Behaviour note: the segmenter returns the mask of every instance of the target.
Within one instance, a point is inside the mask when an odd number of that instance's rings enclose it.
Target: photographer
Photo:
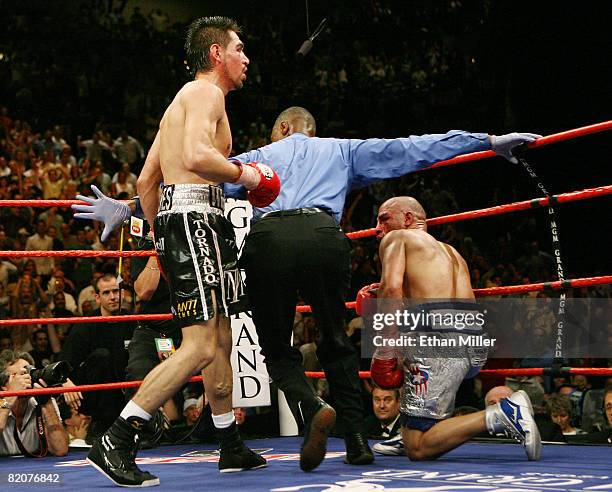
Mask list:
[[[24,455],[30,457],[44,457],[49,452],[56,456],[65,456],[68,451],[68,435],[60,420],[59,411],[54,399],[47,395],[42,395],[35,398],[26,396],[22,397],[12,396],[0,399],[0,456],[15,455]],[[29,353],[5,350],[0,353],[0,386],[3,391],[16,391],[49,386],[44,380],[40,379],[32,384],[29,366],[33,366],[34,362]]]

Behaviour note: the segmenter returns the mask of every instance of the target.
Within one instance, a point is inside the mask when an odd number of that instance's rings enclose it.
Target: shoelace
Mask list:
[[[363,446],[365,445],[365,441],[363,435],[361,434],[356,434],[354,437],[355,441],[358,445]]]
[[[135,446],[128,449],[125,453],[128,459],[123,463],[126,463],[125,469],[130,471],[139,469],[138,468],[135,461],[139,449],[140,441],[138,434],[134,437]]]
[[[524,436],[518,431],[513,427],[511,429],[505,428],[503,432],[500,434],[503,434],[506,438],[510,438],[513,439],[522,444],[525,440],[525,436]]]

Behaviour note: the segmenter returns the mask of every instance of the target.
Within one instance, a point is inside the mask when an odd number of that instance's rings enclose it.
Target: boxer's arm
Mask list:
[[[449,245],[454,254],[457,259],[459,268],[459,275],[456,277],[463,280],[456,285],[456,297],[462,299],[474,299],[475,297],[473,290],[471,286],[471,280],[469,268],[464,258],[457,252],[455,248]]]
[[[381,243],[380,255],[383,268],[380,285],[378,289],[378,306],[377,315],[393,314],[398,310],[402,310],[403,282],[405,267],[405,254],[403,242],[398,234],[388,233]],[[385,322],[379,332],[382,339],[382,344],[377,344],[373,354],[370,368],[371,378],[376,385],[384,389],[393,389],[400,388],[404,381],[404,371],[398,358],[400,354],[394,344],[389,344],[388,341],[397,337],[397,325]]]
[[[159,130],[148,153],[142,170],[138,178],[136,186],[143,212],[151,228],[153,229],[154,220],[157,214],[159,202],[160,184],[163,179],[161,168],[159,152],[160,146],[160,136]]]
[[[401,231],[392,231],[385,235],[381,242],[379,253],[381,259],[382,267],[381,280],[378,292],[378,298],[399,299],[403,298],[403,284],[406,267],[406,261],[405,242],[402,237]]]
[[[185,119],[182,151],[183,163],[186,169],[199,175],[204,179],[218,183],[223,182],[235,182],[240,176],[241,172],[240,167],[228,161],[216,148],[214,144],[218,124],[225,116],[224,96],[220,89],[210,84],[196,85],[184,95],[182,101],[185,111]]]
[[[247,191],[245,187],[241,184],[231,183],[224,183],[223,185],[225,196],[229,198],[241,199],[245,199]],[[232,160],[240,162],[244,164],[251,162],[265,162],[262,157],[261,152],[257,149],[256,149],[231,157]]]
[[[378,313],[391,314],[403,309],[403,303],[402,299],[404,295],[403,289],[404,277],[406,269],[406,262],[405,243],[402,237],[401,231],[393,231],[385,235],[381,243],[379,253],[381,259],[382,269],[380,285],[377,292],[378,306]],[[397,326],[394,324],[386,324],[379,334],[385,339],[397,338]],[[381,356],[389,356],[392,352],[389,350],[378,351]]]

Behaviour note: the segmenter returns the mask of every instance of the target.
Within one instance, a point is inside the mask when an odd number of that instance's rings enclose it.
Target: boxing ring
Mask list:
[[[562,445],[544,445],[541,462],[527,462],[522,448],[516,444],[466,443],[438,460],[430,462],[409,462],[406,457],[377,455],[374,464],[363,466],[351,466],[343,463],[344,440],[330,437],[326,458],[314,472],[301,472],[298,467],[300,438],[287,437],[247,441],[247,445],[268,459],[268,468],[239,473],[219,474],[217,467],[218,456],[213,445],[191,445],[169,446],[140,451],[137,460],[138,466],[159,476],[162,490],[194,490],[197,484],[203,484],[207,490],[290,491],[306,490],[335,492],[342,490],[362,492],[380,490],[399,491],[495,491],[499,492],[544,491],[612,490],[612,464],[610,448]],[[59,483],[44,483],[51,489],[80,491],[95,489],[112,490],[114,486],[85,461],[86,451],[71,452],[64,458],[49,457],[42,459],[6,458],[0,459],[0,482],[3,490],[39,490],[43,483],[7,484],[7,474],[36,474],[57,479]]]
[[[326,459],[314,472],[304,473],[298,470],[300,437],[286,437],[247,441],[251,448],[260,452],[268,461],[268,469],[231,474],[219,474],[217,468],[218,455],[215,445],[197,444],[167,446],[139,452],[137,462],[142,468],[160,476],[162,488],[179,491],[201,482],[213,490],[232,490],[236,489],[286,491],[307,489],[328,490],[471,490],[519,491],[524,490],[612,490],[612,448],[598,446],[546,445],[540,462],[527,462],[522,447],[500,440],[468,442],[433,462],[410,462],[404,457],[376,455],[376,462],[367,466],[352,466],[343,464],[344,440],[330,438]],[[0,458],[0,486],[10,485],[22,489],[34,489],[43,485],[60,487],[66,491],[113,487],[85,462],[86,451],[72,449],[68,456],[40,459]],[[558,205],[612,194],[612,184],[574,191],[428,219],[427,224],[431,226]],[[480,297],[543,291],[563,291],[570,288],[612,284],[612,271],[609,275],[520,285],[475,289],[475,294]],[[56,318],[14,319],[0,320],[0,327],[55,323],[64,324],[172,319],[170,314]],[[155,251],[104,251],[72,250],[68,251],[0,251],[0,257],[112,257],[155,256]],[[582,374],[596,376],[612,376],[612,368],[555,367],[481,370],[480,375],[520,376],[560,374]],[[140,386],[141,381],[131,381],[60,388],[50,388],[0,392],[0,397],[121,389]],[[540,138],[527,147],[534,148],[612,129],[612,120]],[[0,200],[0,207],[65,207],[83,202],[75,200]],[[459,156],[436,164],[432,168],[455,165],[495,155],[491,150]],[[374,228],[346,234],[351,240],[374,236]],[[296,312],[310,312],[310,306],[296,306]],[[306,373],[310,377],[324,377],[323,373]],[[346,302],[347,309],[354,309],[355,302]],[[369,378],[369,372],[360,372],[360,377]],[[190,381],[201,381],[201,376],[194,376]],[[35,484],[34,475],[41,478]]]

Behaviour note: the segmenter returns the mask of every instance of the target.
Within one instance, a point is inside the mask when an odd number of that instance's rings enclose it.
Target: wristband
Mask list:
[[[136,197],[133,197],[135,208],[134,215],[138,217],[144,217],[144,213],[142,209],[139,196],[134,196]]]

